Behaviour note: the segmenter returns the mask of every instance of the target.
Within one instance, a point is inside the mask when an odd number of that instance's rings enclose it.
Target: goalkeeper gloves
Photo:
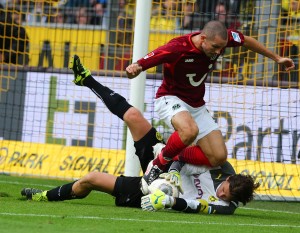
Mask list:
[[[162,209],[166,207],[171,207],[174,203],[174,198],[165,194],[165,193],[158,189],[154,192],[154,193],[146,195],[141,198],[141,206],[144,211],[156,211]]]
[[[182,188],[182,184],[181,177],[179,172],[175,170],[172,170],[167,173],[164,173],[159,176],[160,178],[164,178],[164,179],[169,181],[170,183],[175,185],[178,189],[178,190],[182,195],[184,192]]]
[[[206,213],[206,214],[209,213],[208,202],[206,200],[202,199],[198,199],[198,200],[200,203],[200,207],[199,212]]]

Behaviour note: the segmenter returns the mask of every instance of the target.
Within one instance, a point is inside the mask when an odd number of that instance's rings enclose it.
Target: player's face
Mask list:
[[[204,37],[203,41],[201,46],[203,51],[206,55],[206,56],[210,57],[210,58],[220,54],[222,50],[226,45],[227,44],[227,40],[223,40],[220,36],[215,36],[215,38],[213,39],[209,39],[206,37]]]
[[[227,178],[226,181],[223,182],[218,189],[216,193],[217,197],[222,200],[227,201],[231,201],[231,196],[229,186],[230,184]]]

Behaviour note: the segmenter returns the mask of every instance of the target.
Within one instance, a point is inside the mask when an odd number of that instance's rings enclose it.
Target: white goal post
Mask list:
[[[150,21],[152,0],[137,0],[136,5],[136,14],[135,19],[135,23],[133,49],[133,55],[132,62],[134,62],[146,54],[148,50],[148,46],[150,26]],[[146,76],[146,72],[142,72],[139,76],[131,80],[130,87],[130,102],[133,106],[137,108],[143,113],[144,109],[145,82]],[[133,145],[133,140],[129,129],[127,129],[126,153],[125,166],[125,172],[124,170],[126,176],[138,176],[140,172],[140,166],[138,158],[135,155],[135,149]]]

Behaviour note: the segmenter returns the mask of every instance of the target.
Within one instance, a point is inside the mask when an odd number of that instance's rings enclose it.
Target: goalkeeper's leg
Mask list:
[[[62,185],[47,191],[44,191],[31,188],[25,188],[21,190],[21,195],[25,196],[29,199],[35,201],[60,201],[85,198],[93,190],[95,190],[107,193],[111,195],[114,189],[117,177],[111,174],[96,172],[91,172],[80,179],[76,181]]]

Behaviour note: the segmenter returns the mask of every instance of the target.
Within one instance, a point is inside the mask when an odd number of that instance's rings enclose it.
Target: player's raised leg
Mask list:
[[[153,158],[153,148],[152,148],[155,144],[163,141],[161,135],[151,125],[144,117],[140,111],[128,103],[126,99],[122,96],[105,86],[104,86],[93,78],[90,71],[81,63],[80,59],[76,54],[71,59],[69,68],[73,70],[74,74],[74,84],[81,86],[85,86],[91,89],[101,100],[107,107],[110,111],[124,121],[127,125],[132,135],[134,142],[135,142],[136,154],[139,158],[143,172],[145,172],[148,164]]]

